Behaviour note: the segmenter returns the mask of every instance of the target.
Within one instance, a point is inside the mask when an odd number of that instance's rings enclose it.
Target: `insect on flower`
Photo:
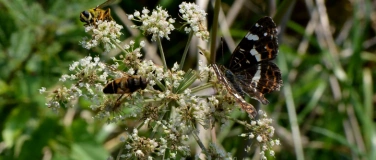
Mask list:
[[[147,87],[148,81],[147,79],[141,76],[137,75],[130,75],[124,74],[124,76],[120,78],[114,80],[106,85],[103,89],[103,93],[108,94],[122,94],[116,101],[114,107],[114,108],[118,108],[122,102],[120,101],[124,94],[130,94],[136,91],[145,89]]]
[[[88,25],[95,25],[95,24],[98,20],[107,21],[112,21],[113,19],[111,16],[111,12],[110,8],[106,9],[107,10],[101,9],[113,3],[116,0],[108,0],[97,7],[86,10],[80,13],[80,20],[81,22],[85,22],[85,26]]]
[[[136,75],[126,75],[126,73],[123,77],[116,79],[106,85],[103,90],[103,93],[108,94],[129,94],[134,92],[140,89],[142,90],[145,89],[148,83],[148,82],[146,79],[146,78]]]
[[[263,95],[279,89],[282,85],[281,71],[278,66],[270,61],[276,58],[278,52],[277,31],[277,27],[273,20],[269,17],[263,17],[252,27],[233,52],[231,56],[230,63],[227,67],[221,65],[213,64],[213,68],[219,81],[226,87],[229,93],[233,95],[236,100],[241,106],[251,117],[255,118],[257,112],[255,108],[244,100],[245,95],[246,95],[257,100],[263,104],[268,104],[269,102]]]

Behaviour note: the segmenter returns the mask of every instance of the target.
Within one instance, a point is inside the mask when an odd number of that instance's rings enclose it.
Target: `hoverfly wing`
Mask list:
[[[97,6],[96,8],[103,8],[108,6],[112,4],[115,4],[113,3],[117,0],[107,0],[107,1]]]

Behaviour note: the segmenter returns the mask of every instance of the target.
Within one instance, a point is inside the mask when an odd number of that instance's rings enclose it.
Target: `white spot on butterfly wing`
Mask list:
[[[251,55],[253,56],[257,54],[260,54],[255,50],[257,49],[253,48],[250,50]]]
[[[256,57],[257,62],[258,61],[261,61],[261,54],[254,48],[253,47],[250,51],[251,55]]]
[[[258,83],[258,82],[261,78],[261,65],[259,65],[257,70],[255,74],[252,79],[252,81],[255,87],[257,87]]]
[[[259,40],[259,37],[256,35],[254,35],[250,33],[248,33],[245,37],[249,40],[255,41]]]

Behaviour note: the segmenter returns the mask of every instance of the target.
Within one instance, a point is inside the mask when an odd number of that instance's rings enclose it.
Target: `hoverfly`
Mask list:
[[[103,93],[108,94],[123,94],[115,101],[114,105],[111,110],[117,110],[120,106],[122,102],[123,101],[120,101],[124,94],[130,94],[136,91],[145,89],[146,88],[148,83],[147,79],[141,76],[135,75],[129,75],[125,74],[122,78],[119,78],[114,80],[106,85],[103,89]]]
[[[85,22],[85,26],[90,24],[95,25],[95,24],[98,20],[107,21],[112,21],[113,19],[111,15],[111,11],[110,8],[106,9],[107,10],[101,9],[106,6],[107,6],[115,1],[116,0],[107,0],[107,1],[96,7],[88,10],[86,10],[80,13],[80,20],[81,22]]]
[[[125,75],[121,78],[119,78],[114,80],[106,85],[103,90],[103,93],[108,94],[129,94],[134,92],[140,89],[142,90],[145,89],[148,83],[148,82],[146,79],[146,78],[136,75]]]

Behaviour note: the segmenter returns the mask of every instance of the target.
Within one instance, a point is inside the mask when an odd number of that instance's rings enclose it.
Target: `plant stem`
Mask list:
[[[182,70],[183,68],[187,53],[193,36],[193,31],[191,31],[189,35],[188,40],[183,53],[183,57],[182,58],[179,66],[179,70]]]
[[[208,154],[208,151],[207,150],[198,136],[196,131],[193,131],[192,134],[198,144],[205,154]]]
[[[195,93],[204,89],[210,88],[213,87],[213,84],[209,83],[205,83],[205,84],[191,88],[191,92],[194,93]]]
[[[137,130],[138,130],[145,124],[145,120],[140,124],[139,125],[138,127],[137,125]]]
[[[163,49],[160,38],[157,36],[157,41],[158,47],[161,55],[162,63],[163,61],[164,71],[167,71],[167,66],[165,57]]]
[[[120,160],[124,147],[120,147],[120,150],[116,158],[116,160]],[[124,144],[124,143],[123,142],[123,144]],[[123,145],[122,144],[122,146],[123,146]]]
[[[127,52],[128,51],[124,50],[124,48],[119,45],[121,44],[119,44],[113,40],[111,40],[113,44],[114,43],[117,47],[117,48],[121,50],[124,54],[125,56]]]
[[[248,128],[252,128],[252,126],[248,123],[244,121],[241,121],[237,119],[235,119],[229,116],[225,116],[224,118],[226,118],[235,122],[244,126]]]
[[[153,77],[154,80],[158,86],[159,87],[160,87],[162,91],[165,91],[166,89],[164,85],[158,80],[157,79],[156,77]]]
[[[181,83],[183,84],[177,88],[180,88],[175,92],[173,93],[181,93],[181,91],[183,91],[187,88],[192,85],[197,78],[197,73],[192,70],[189,70],[186,74],[184,78],[185,79],[187,80],[183,80],[185,81]]]
[[[159,125],[157,122],[156,124],[153,128],[152,132],[150,136],[150,138],[153,138],[155,134],[156,133],[159,126]],[[159,121],[161,121],[166,113],[167,111],[168,110],[163,110],[159,117]],[[165,106],[166,106],[170,103],[166,102]]]
[[[166,100],[166,98],[152,98],[148,99],[144,99],[143,102],[144,103],[161,102],[160,101]],[[125,105],[129,105],[131,104],[127,102],[123,102],[126,100],[122,101],[121,100],[121,104]]]
[[[216,57],[216,51],[215,53],[216,45],[217,33],[218,23],[218,19],[220,7],[221,2],[220,0],[216,0],[215,2],[214,13],[213,20],[213,24],[211,30],[211,36],[210,41],[211,39],[210,50],[210,63],[213,64],[215,63]]]

